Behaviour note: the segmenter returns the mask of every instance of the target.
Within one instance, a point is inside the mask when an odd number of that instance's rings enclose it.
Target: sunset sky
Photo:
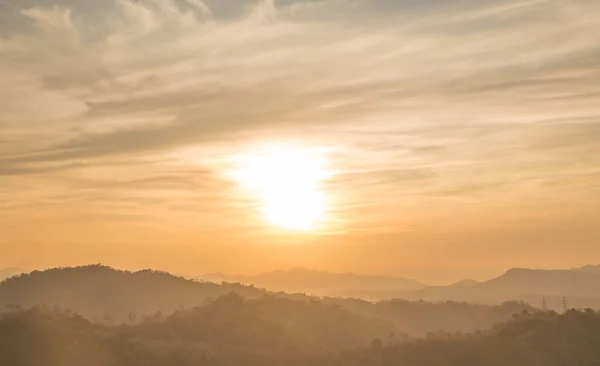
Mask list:
[[[445,283],[465,277],[483,279],[513,267],[565,268],[600,262],[600,0],[587,0],[0,0],[0,267],[40,268],[101,262],[122,268],[158,268],[180,273],[220,272],[246,274],[293,267],[406,276],[432,283]]]

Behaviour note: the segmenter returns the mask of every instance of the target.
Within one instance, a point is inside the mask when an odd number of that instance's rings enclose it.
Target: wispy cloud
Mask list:
[[[189,0],[41,1],[5,0],[0,3],[0,78],[7,87],[0,89],[0,176],[12,182],[0,195],[14,204],[32,191],[23,187],[34,185],[37,198],[56,195],[64,190],[91,191],[95,204],[109,199],[91,188],[100,180],[114,182],[102,188],[118,203],[132,196],[132,184],[139,195],[168,187],[172,211],[184,208],[194,178],[187,174],[192,166],[208,169],[248,141],[294,138],[334,147],[333,161],[341,173],[327,188],[341,196],[339,210],[354,221],[379,219],[379,227],[394,227],[393,208],[400,208],[408,221],[412,210],[458,212],[460,203],[494,207],[543,204],[556,201],[598,203],[593,178],[600,164],[600,8],[590,0],[433,1],[351,0],[297,1]],[[195,211],[212,211],[226,200],[227,183],[223,181],[210,188],[193,186],[199,195],[218,197],[223,201],[198,203]],[[187,149],[199,149],[198,157],[165,162],[165,156],[176,156]],[[127,206],[126,213],[135,213],[151,201],[137,200],[137,205]],[[351,211],[368,206],[380,207],[352,218]],[[556,178],[557,170],[571,179],[563,185]],[[236,201],[234,209],[242,210],[248,202]],[[119,164],[126,159],[134,168],[122,168]],[[100,173],[97,166],[104,166],[113,173]],[[118,175],[127,174],[126,185]],[[571,191],[576,179],[578,192]]]

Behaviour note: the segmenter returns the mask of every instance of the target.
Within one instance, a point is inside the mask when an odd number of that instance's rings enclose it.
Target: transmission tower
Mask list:
[[[546,299],[544,298],[542,298],[541,304],[543,312],[544,311],[548,310],[547,309],[547,306]]]
[[[562,309],[563,313],[566,313],[568,310],[568,305],[567,298],[565,297],[563,297],[561,304],[562,305]]]

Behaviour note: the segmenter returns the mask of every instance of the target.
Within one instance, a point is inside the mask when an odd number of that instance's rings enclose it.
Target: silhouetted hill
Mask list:
[[[362,318],[339,307],[319,301],[302,301],[266,296],[252,300],[245,300],[236,295],[226,295],[200,307],[178,312],[168,317],[149,318],[140,323],[116,327],[92,322],[68,312],[35,308],[27,311],[16,310],[0,315],[0,364],[14,366],[248,366],[271,365],[300,366],[482,366],[598,366],[600,359],[600,315],[592,311],[570,311],[563,315],[550,312],[531,313],[524,311],[513,315],[509,320],[492,328],[468,333],[435,332],[418,339],[403,337],[392,331],[388,325]]]
[[[479,284],[481,282],[469,279],[463,279],[465,280],[461,280],[451,285],[451,286],[456,287],[471,287]]]
[[[25,273],[28,271],[17,268],[12,267],[10,268],[0,269],[0,281],[2,281],[8,278]]]
[[[342,306],[316,299],[293,299],[277,296],[273,294],[247,300],[236,294],[231,294],[217,298],[214,302],[187,311],[180,311],[167,318],[165,322],[147,322],[148,328],[156,332],[157,337],[161,336],[165,324],[172,329],[180,330],[184,334],[194,334],[194,338],[207,343],[218,343],[225,344],[234,340],[238,344],[259,347],[283,347],[290,342],[313,348],[340,349],[368,344],[373,337],[383,337],[394,331],[393,324],[377,319],[368,318],[357,313],[349,311]]]
[[[576,271],[600,275],[600,265],[587,265],[582,267],[573,269],[574,270]]]
[[[174,276],[164,272],[146,270],[135,272],[123,271],[98,265],[69,268],[58,268],[32,272],[7,279],[0,284],[0,309],[10,305],[18,305],[26,308],[37,305],[48,307],[58,307],[72,310],[90,319],[112,319],[116,321],[122,321],[128,318],[131,312],[137,316],[152,315],[159,311],[169,313],[178,309],[195,306],[210,298],[215,298],[233,291],[250,298],[262,295],[262,290],[237,284],[223,284],[205,283]]]
[[[513,313],[525,310],[536,311],[530,305],[519,303],[508,303],[498,306],[489,306],[449,302],[431,303],[396,300],[374,303],[363,300],[331,297],[321,299],[301,294],[292,295],[281,292],[276,293],[238,284],[223,283],[219,284],[189,280],[162,272],[148,270],[135,272],[122,271],[98,265],[72,268],[60,268],[20,275],[0,283],[0,308],[15,305],[25,308],[40,306],[44,309],[59,308],[72,311],[92,320],[111,323],[137,323],[145,319],[162,318],[176,311],[209,304],[225,295],[234,293],[247,299],[244,306],[255,304],[267,313],[267,319],[280,313],[280,318],[292,319],[294,311],[301,315],[309,303],[315,312],[297,321],[292,327],[296,329],[316,320],[325,327],[330,315],[320,315],[316,309],[327,313],[331,307],[336,308],[335,317],[347,317],[347,323],[359,318],[392,327],[396,332],[419,335],[443,329],[447,331],[467,331],[488,327],[509,318]]]
[[[423,288],[427,286],[415,280],[399,277],[361,275],[350,273],[334,273],[298,268],[286,270],[279,270],[254,276],[229,276],[218,273],[203,276],[206,280],[215,281],[240,282],[244,284],[253,285],[273,291],[300,292],[323,296],[353,296],[368,297],[368,294],[390,291],[409,291]]]
[[[600,308],[600,275],[595,272],[600,266],[586,266],[578,269],[568,270],[545,270],[518,268],[511,269],[502,275],[486,281],[463,280],[448,286],[427,286],[416,281],[400,277],[368,276],[349,273],[339,274],[303,269],[280,270],[255,276],[228,276],[220,273],[203,276],[212,281],[224,281],[251,284],[270,290],[306,293],[321,296],[348,297],[365,299],[371,301],[378,301],[396,298],[411,300],[421,300],[437,302],[449,300],[483,304],[500,304],[506,301],[523,301],[540,306],[544,298],[549,307],[557,310],[561,310],[563,297],[567,297],[570,305],[576,308]]]
[[[545,270],[514,268],[500,276],[493,279],[468,286],[442,286],[430,287],[409,293],[401,294],[400,297],[411,299],[422,299],[430,301],[439,301],[446,300],[465,301],[486,304],[493,304],[513,300],[524,301],[534,304],[541,304],[542,299],[546,299],[550,307],[558,310],[561,306],[562,298],[567,296],[570,306],[577,308],[600,308],[600,275],[576,270]]]
[[[361,350],[345,353],[340,356],[332,357],[330,362],[322,362],[321,365],[368,366],[479,366],[483,365],[494,366],[596,366],[600,364],[600,348],[597,343],[600,338],[600,315],[592,311],[570,311],[562,316],[555,313],[521,314],[505,324],[488,331],[473,334],[459,335],[444,334],[432,335],[422,340],[389,345],[385,347],[376,346],[366,350]]]
[[[485,291],[490,294],[505,298],[509,296],[528,294],[561,295],[570,296],[587,296],[600,293],[600,276],[593,274],[583,272],[568,270],[546,270],[524,269],[516,268],[508,271],[503,275],[482,283],[477,286],[479,291]]]
[[[506,302],[499,305],[482,305],[448,301],[438,302],[412,301],[396,299],[380,301],[373,303],[358,299],[325,298],[326,303],[333,303],[343,307],[348,310],[364,316],[368,318],[379,319],[394,325],[395,331],[413,336],[423,336],[429,333],[435,333],[442,330],[448,332],[468,332],[488,328],[509,319],[513,314],[525,311],[533,314],[539,310],[523,302]]]

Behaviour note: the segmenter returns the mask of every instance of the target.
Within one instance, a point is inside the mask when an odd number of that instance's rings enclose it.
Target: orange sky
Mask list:
[[[486,278],[511,267],[567,268],[600,261],[600,37],[600,8],[590,1],[570,0],[449,1],[405,2],[388,0],[284,1],[149,0],[144,2],[75,0],[11,0],[0,2],[0,175],[0,267],[33,268],[101,262],[125,268],[154,267],[193,275],[208,272],[251,273],[298,266],[327,270],[406,275],[438,284],[465,277]],[[231,174],[240,158],[274,144],[324,164],[326,174],[313,180],[296,157],[261,174],[253,190]],[[306,231],[286,230],[285,226],[314,227]],[[322,211],[316,194],[328,203]]]

